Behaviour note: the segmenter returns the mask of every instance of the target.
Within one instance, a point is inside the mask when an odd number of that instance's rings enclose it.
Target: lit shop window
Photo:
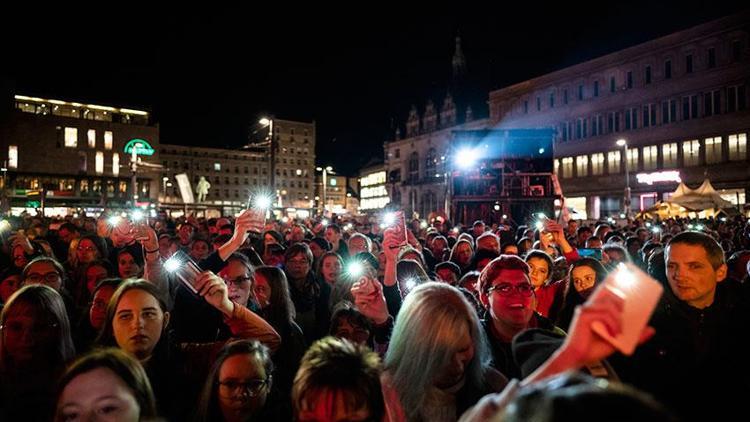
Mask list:
[[[102,152],[96,152],[95,163],[95,170],[97,174],[102,174],[104,170],[104,153]]]
[[[65,147],[69,147],[73,148],[77,147],[78,132],[78,128],[65,127],[64,135],[65,143]]]
[[[10,145],[9,147],[8,154],[8,168],[16,169],[18,166],[18,147],[14,145]]]
[[[87,132],[88,147],[91,148],[95,148],[96,146],[96,131],[93,129],[89,129]]]
[[[113,153],[112,162],[112,173],[115,177],[119,175],[119,168],[120,162],[118,153]]]
[[[113,135],[111,131],[105,131],[104,134],[104,146],[105,150],[112,150],[113,144]]]

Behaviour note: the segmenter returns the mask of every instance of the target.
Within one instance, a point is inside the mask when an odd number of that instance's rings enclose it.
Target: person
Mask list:
[[[296,421],[302,422],[325,421],[382,421],[385,414],[385,408],[380,379],[381,366],[379,356],[366,346],[352,343],[347,340],[330,337],[326,337],[314,343],[305,354],[295,377],[292,393],[292,404]]]
[[[326,227],[325,234],[325,238],[331,245],[331,251],[338,253],[342,258],[348,257],[349,255],[348,248],[346,242],[342,241],[342,237],[341,228],[336,224],[330,224]]]
[[[308,246],[303,243],[297,243],[287,248],[285,256],[285,272],[289,285],[292,300],[295,306],[296,316],[296,322],[302,330],[308,344],[319,338],[323,337],[328,331],[328,325],[330,321],[330,313],[328,304],[331,288],[327,283],[316,280],[312,271],[313,255]]]
[[[158,288],[144,280],[129,280],[122,283],[109,302],[105,323],[97,340],[98,345],[110,347],[116,346],[137,358],[144,366],[154,389],[162,413],[170,418],[179,419],[184,417],[185,408],[178,405],[186,393],[190,396],[191,380],[204,379],[209,362],[225,341],[197,344],[177,344],[171,341],[166,331],[171,316],[166,307],[166,302]],[[193,283],[200,296],[224,315],[225,322],[235,337],[258,339],[272,350],[277,350],[281,338],[269,324],[242,305],[229,300],[225,282],[209,271],[200,274]]]
[[[5,304],[13,294],[20,288],[22,280],[22,274],[20,270],[11,266],[0,272],[0,304]]]
[[[461,271],[459,267],[454,263],[449,261],[445,261],[440,263],[435,266],[435,271],[436,281],[441,281],[447,283],[451,285],[456,286],[461,275]]]
[[[494,250],[486,249],[478,249],[473,256],[472,261],[470,267],[473,271],[477,271],[481,272],[488,263],[500,255]]]
[[[333,308],[329,335],[338,338],[347,340],[355,344],[366,345],[372,348],[371,339],[372,329],[372,325],[368,319],[349,301],[342,301]]]
[[[473,254],[473,250],[470,242],[466,240],[458,240],[452,249],[450,254],[449,261],[455,263],[460,269],[462,273],[468,272]]]
[[[123,279],[130,278],[137,278],[143,275],[143,270],[144,264],[142,256],[143,255],[135,254],[129,249],[121,249],[117,255],[118,277]]]
[[[287,279],[283,271],[276,267],[262,266],[255,269],[253,288],[256,299],[260,308],[259,314],[280,334],[282,344],[272,357],[276,368],[274,376],[274,395],[281,402],[287,402],[291,396],[292,382],[299,366],[300,361],[306,349],[307,345],[303,332],[295,322],[295,309],[290,296]],[[286,408],[278,411],[279,418],[286,419],[291,418],[291,409]]]
[[[485,232],[476,239],[476,253],[480,250],[488,250],[496,252],[499,256],[500,250],[500,241],[498,237],[494,234],[490,232]]]
[[[106,348],[93,351],[77,359],[66,371],[60,379],[54,420],[58,422],[99,420],[138,421],[157,420],[156,404],[151,385],[143,368],[136,359],[116,348]]]
[[[482,322],[492,353],[493,367],[509,378],[522,378],[521,369],[513,358],[511,347],[512,339],[522,331],[532,328],[540,328],[564,335],[563,331],[556,327],[553,322],[543,316],[537,311],[538,305],[534,287],[534,271],[532,266],[515,255],[502,255],[490,263],[481,274],[479,280],[479,287],[481,303],[487,310],[487,318]],[[539,261],[534,265],[542,265]]]
[[[637,350],[631,358],[612,362],[623,381],[649,392],[685,420],[725,419],[744,411],[744,392],[750,390],[750,379],[747,358],[750,348],[745,334],[750,320],[747,299],[730,285],[723,287],[728,271],[723,251],[715,239],[703,233],[691,231],[675,235],[667,245],[664,253],[667,281],[661,300],[650,321],[657,333],[653,339]],[[711,403],[710,409],[695,405],[695,403]]]
[[[341,276],[344,263],[341,257],[336,252],[326,252],[321,257],[318,263],[317,274],[317,279],[323,281],[333,287],[341,280]]]
[[[474,238],[478,238],[479,237],[484,233],[486,229],[484,221],[478,220],[473,223],[472,230],[472,234]]]
[[[576,307],[584,303],[593,291],[596,286],[603,282],[609,272],[606,269],[598,260],[588,257],[580,259],[571,265],[569,270],[567,283],[564,292],[563,304],[556,319],[556,325],[564,330],[568,329],[572,320]]]
[[[111,264],[104,260],[95,260],[88,264],[85,268],[83,273],[85,282],[83,286],[85,290],[84,296],[87,300],[91,299],[94,290],[101,280],[114,276],[113,270]]]
[[[557,313],[562,305],[565,287],[565,280],[559,280],[556,281],[552,279],[553,269],[553,260],[547,253],[537,250],[532,250],[526,256],[525,260],[530,269],[529,275],[533,287],[536,300],[536,312],[554,321]]]
[[[211,422],[215,421],[234,422],[277,420],[277,415],[273,413],[274,407],[280,407],[281,403],[270,403],[269,398],[274,380],[274,367],[268,348],[254,340],[238,340],[227,343],[221,350],[211,368],[203,388],[193,420],[197,422]]]
[[[208,241],[202,238],[194,238],[190,246],[190,252],[189,256],[196,262],[199,262],[207,257],[211,251],[211,248]]]
[[[372,240],[368,237],[360,233],[354,233],[349,239],[347,243],[349,256],[352,257],[361,252],[366,252],[371,253],[372,249]]]
[[[122,283],[122,279],[116,278],[109,278],[103,280],[96,285],[92,293],[92,300],[87,311],[80,318],[74,333],[74,342],[79,353],[90,349],[103,326],[106,318],[106,312],[107,306],[116,289]]]
[[[52,288],[42,284],[31,284],[23,287],[11,296],[0,314],[0,420],[48,420],[54,412],[54,384],[67,364],[75,355],[75,350],[71,336],[71,329],[65,306],[59,293]]]
[[[430,280],[422,265],[418,261],[411,259],[400,259],[396,266],[396,277],[398,288],[403,298],[407,296],[415,287]]]

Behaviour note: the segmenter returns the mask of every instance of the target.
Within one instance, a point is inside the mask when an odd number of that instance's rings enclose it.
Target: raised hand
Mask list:
[[[232,316],[234,309],[234,303],[228,299],[228,289],[226,283],[219,277],[210,271],[206,271],[198,275],[195,281],[194,286],[199,296],[203,297],[207,302],[227,316]]]
[[[382,286],[378,281],[367,277],[363,277],[352,285],[351,292],[354,298],[355,304],[358,308],[360,312],[377,325],[381,325],[387,321],[389,316]]]

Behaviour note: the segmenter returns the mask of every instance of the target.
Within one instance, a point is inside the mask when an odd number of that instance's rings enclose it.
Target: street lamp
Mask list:
[[[270,180],[271,188],[274,192],[276,191],[275,178],[275,155],[276,151],[275,138],[273,131],[274,122],[272,118],[264,117],[259,120],[259,124],[264,127],[268,127],[269,129],[267,140],[270,140],[269,149],[270,147]]]
[[[628,219],[630,215],[630,211],[631,193],[629,181],[629,168],[628,145],[626,139],[620,139],[616,141],[617,146],[624,147],[625,163],[624,167],[625,169],[625,177],[626,185],[624,195],[624,208],[625,218]]]
[[[316,167],[316,171],[322,171],[322,206],[321,215],[325,215],[326,198],[327,176],[328,172],[333,172],[333,168],[331,166],[327,166],[324,168],[320,167]]]

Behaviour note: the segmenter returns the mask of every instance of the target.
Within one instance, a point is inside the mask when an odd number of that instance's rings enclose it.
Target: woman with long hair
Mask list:
[[[273,381],[273,365],[268,348],[253,340],[239,340],[228,343],[223,347],[212,366],[203,388],[194,420],[198,422],[211,422],[215,421],[238,422],[278,420],[267,404]]]
[[[52,414],[54,409],[54,385],[58,377],[75,354],[70,325],[65,306],[59,293],[46,285],[36,284],[23,287],[11,296],[0,314],[0,420],[48,420]]]
[[[451,250],[449,260],[454,263],[458,265],[461,270],[462,274],[468,272],[471,264],[472,258],[474,252],[470,242],[468,240],[460,239],[456,243]]]
[[[595,287],[605,279],[608,273],[605,267],[597,260],[593,258],[588,257],[580,259],[572,264],[569,271],[568,280],[564,295],[563,304],[560,312],[557,317],[556,325],[562,329],[567,331],[572,320],[575,309],[578,305],[583,304],[593,291]]]

